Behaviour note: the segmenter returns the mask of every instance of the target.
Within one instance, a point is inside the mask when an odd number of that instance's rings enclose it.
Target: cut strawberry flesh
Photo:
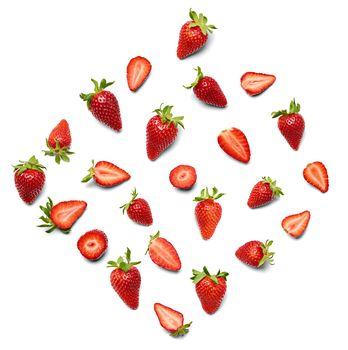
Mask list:
[[[196,169],[191,166],[187,165],[179,165],[170,172],[170,176],[169,176],[171,184],[175,187],[177,188],[184,189],[188,189],[192,188],[195,183],[197,179],[196,171],[194,170]]]
[[[306,168],[304,170],[304,176],[307,182],[308,182],[317,188],[323,193],[327,192],[329,187],[329,183],[327,171],[323,163],[319,162],[313,162],[315,163],[308,164]]]
[[[87,203],[83,201],[68,201],[66,202],[61,202],[56,205],[52,208],[50,217],[54,224],[59,228],[63,230],[69,230],[72,226],[83,213],[87,207]]]
[[[282,224],[283,229],[289,234],[294,237],[298,237],[302,235],[304,232],[307,226],[310,219],[310,212],[308,211],[304,211],[304,212],[297,214],[291,215],[283,219]]]
[[[227,154],[236,159],[240,161],[245,163],[249,162],[250,158],[250,150],[248,142],[244,133],[240,130],[236,128],[230,128],[232,129],[225,130],[221,132],[218,138],[218,142],[220,146]]]
[[[260,94],[268,88],[275,82],[276,78],[274,75],[265,74],[261,73],[247,72],[241,78],[241,85],[244,90],[250,95],[252,96]]]
[[[130,176],[127,172],[111,163],[103,161],[104,162],[98,162],[95,167],[94,170],[94,176],[95,180],[99,185],[104,186],[113,186],[121,183],[131,178],[130,177]]]
[[[148,76],[151,70],[151,64],[146,58],[138,56],[130,60],[130,61],[127,67],[127,79],[128,85],[130,90],[134,92],[135,91],[142,85]]]
[[[155,263],[164,268],[170,270],[177,271],[181,269],[181,262],[179,257],[174,247],[165,238],[159,237],[151,242],[149,249],[149,254],[151,258]]]
[[[179,312],[159,303],[155,303],[154,305],[154,309],[161,325],[164,328],[170,332],[175,332],[179,327],[183,326],[184,319],[183,315]]]
[[[86,258],[90,260],[96,260],[100,258],[104,253],[107,247],[107,238],[104,232],[97,230],[92,230],[82,235],[78,241],[77,245],[82,255]]]

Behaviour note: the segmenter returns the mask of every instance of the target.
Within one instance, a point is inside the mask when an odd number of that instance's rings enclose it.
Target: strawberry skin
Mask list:
[[[325,166],[322,162],[317,161],[307,165],[303,172],[304,179],[310,184],[318,189],[323,193],[327,192],[329,188],[329,179],[327,170]]]
[[[131,59],[127,67],[127,81],[129,89],[134,92],[144,83],[150,73],[152,68],[151,64],[146,58],[139,56],[136,57]]]
[[[41,165],[35,156],[32,156],[27,162],[21,161],[14,168],[14,177],[15,185],[20,197],[24,202],[28,204],[32,204],[41,192],[45,183],[45,174],[43,169],[47,169],[42,165]]]
[[[104,254],[107,248],[108,244],[108,240],[106,235],[103,231],[95,229],[87,232],[79,238],[78,243],[77,241],[77,246],[81,254],[87,259],[93,261],[99,260]]]
[[[261,73],[250,72],[246,72],[241,78],[241,85],[244,90],[251,96],[254,96],[260,94],[270,87],[275,81],[276,77],[273,75]]]
[[[180,30],[179,39],[177,50],[177,56],[179,59],[183,59],[196,52],[202,48],[206,43],[208,39],[208,32],[211,33],[217,28],[213,25],[207,25],[207,18],[201,14],[198,16],[196,12],[190,9],[189,15],[191,20],[185,23]]]
[[[197,178],[197,176],[195,168],[189,165],[180,165],[171,170],[169,177],[169,179],[173,187],[186,190],[192,188],[196,182]]]
[[[163,268],[172,271],[179,271],[181,268],[181,263],[180,258],[175,248],[169,241],[164,238],[160,237],[160,232],[158,231],[155,236],[150,236],[150,241],[148,247],[149,256],[154,263]]]
[[[115,82],[107,82],[103,78],[99,85],[95,79],[91,79],[95,87],[94,93],[86,94],[81,93],[80,95],[81,99],[87,102],[87,106],[90,111],[95,118],[112,129],[119,132],[122,128],[122,123],[119,105],[117,99],[114,94],[109,91],[104,90]]]
[[[250,208],[256,208],[268,204],[274,200],[275,198],[279,198],[283,194],[282,189],[276,186],[276,181],[274,181],[269,177],[262,177],[263,180],[258,182],[253,188],[251,192],[247,203]]]
[[[283,219],[281,224],[283,229],[290,235],[295,238],[299,237],[303,234],[307,227],[310,219],[310,212],[307,210],[300,213],[291,215],[288,216]]]
[[[248,141],[244,133],[240,130],[236,128],[230,128],[232,129],[227,129],[221,132],[218,137],[218,143],[222,150],[230,156],[239,161],[244,163],[248,163],[250,159],[250,150]]]
[[[238,259],[244,263],[250,266],[257,268],[262,266],[266,261],[272,265],[273,261],[274,252],[269,252],[269,249],[273,242],[268,240],[267,240],[265,244],[259,241],[255,240],[246,243],[237,249],[235,254]]]

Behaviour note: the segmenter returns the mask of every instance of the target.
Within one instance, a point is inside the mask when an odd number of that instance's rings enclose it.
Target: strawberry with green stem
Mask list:
[[[251,192],[247,203],[250,208],[256,208],[268,204],[274,200],[275,198],[279,198],[283,193],[281,188],[276,186],[276,181],[274,181],[269,177],[262,177],[262,180],[257,183],[253,188]]]
[[[274,263],[273,258],[275,253],[269,251],[270,247],[274,242],[271,240],[267,240],[265,243],[255,240],[254,241],[250,241],[238,248],[235,254],[238,259],[244,263],[253,267],[258,268],[262,266],[266,261],[271,265],[275,264]]]

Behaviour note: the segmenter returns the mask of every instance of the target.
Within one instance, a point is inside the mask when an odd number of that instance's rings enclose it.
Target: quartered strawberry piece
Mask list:
[[[310,212],[306,210],[300,213],[291,215],[286,217],[282,220],[282,224],[281,224],[284,230],[290,235],[295,238],[299,237],[303,234],[307,227],[310,219]]]
[[[324,164],[320,162],[316,161],[307,165],[303,172],[303,175],[306,181],[324,193],[328,191],[329,187],[329,180],[327,170]]]
[[[276,78],[274,75],[264,74],[263,73],[247,72],[241,78],[241,85],[244,90],[251,96],[257,95],[262,93],[263,92],[267,89],[275,82]]]
[[[151,64],[146,58],[139,56],[136,57],[131,59],[127,67],[127,79],[128,85],[130,90],[134,92],[135,91],[144,83],[150,73],[152,68]]]

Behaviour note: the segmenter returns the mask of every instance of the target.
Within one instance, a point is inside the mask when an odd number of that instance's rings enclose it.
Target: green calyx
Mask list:
[[[263,257],[260,261],[258,265],[258,267],[262,266],[266,261],[271,265],[274,265],[274,261],[273,258],[275,253],[273,252],[269,252],[269,249],[273,242],[272,240],[266,240],[266,242],[265,243],[261,243],[261,247],[263,252]]]
[[[203,79],[204,75],[200,67],[198,65],[198,67],[193,69],[197,71],[197,76],[194,82],[193,82],[188,86],[184,86],[186,85],[182,86],[187,89],[190,89],[196,86],[197,85],[199,81]]]
[[[94,160],[92,160],[92,168],[91,166],[88,170],[88,174],[81,180],[81,182],[86,183],[88,182],[93,178],[94,174]]]
[[[13,166],[14,170],[14,172],[18,170],[19,170],[17,175],[21,175],[24,171],[29,170],[27,169],[35,170],[42,173],[45,172],[42,170],[47,168],[46,167],[40,164],[37,158],[33,155],[28,161],[19,161],[19,164]]]
[[[219,193],[217,188],[215,187],[212,188],[212,194],[210,195],[208,188],[208,187],[205,188],[201,190],[200,196],[196,197],[192,200],[197,202],[209,199],[216,200],[226,194],[224,193]]]
[[[221,277],[225,279],[226,280],[228,275],[230,275],[226,272],[220,272],[220,269],[215,275],[211,275],[208,270],[206,266],[204,266],[203,269],[203,271],[198,271],[194,269],[192,271],[193,275],[191,278],[191,279],[195,285],[196,284],[198,283],[206,277],[208,277],[216,284],[218,284],[218,277]]]
[[[117,260],[118,261],[108,261],[107,266],[108,267],[119,268],[123,270],[124,272],[128,272],[132,266],[137,265],[141,263],[140,261],[136,262],[131,262],[131,252],[128,246],[124,256],[120,256]]]
[[[48,139],[46,139],[46,145],[48,148],[48,150],[41,150],[43,151],[45,156],[54,156],[55,158],[55,162],[59,165],[62,159],[65,162],[70,162],[69,154],[70,155],[74,154],[74,152],[69,151],[69,147],[61,147],[59,142],[58,139],[55,139],[56,143],[54,148],[53,149],[49,143],[48,144]]]
[[[276,181],[274,181],[269,177],[262,177],[264,183],[268,183],[272,191],[273,195],[274,196],[278,198],[281,196],[279,195],[284,195],[281,188],[276,186]]]
[[[218,28],[214,25],[209,25],[207,24],[208,20],[207,17],[205,17],[201,12],[198,16],[196,12],[191,9],[190,8],[189,17],[191,18],[192,22],[190,23],[190,27],[194,27],[199,26],[203,34],[206,35],[209,33],[213,33],[213,30]]]
[[[180,327],[174,332],[170,333],[171,336],[176,337],[184,335],[189,332],[189,327],[191,326],[192,322],[192,321],[188,323],[183,325]]]
[[[166,106],[162,108],[162,107],[164,104],[162,102],[159,109],[156,109],[152,112],[157,113],[157,114],[160,118],[162,122],[163,123],[167,123],[169,126],[172,122],[176,127],[179,125],[183,128],[184,128],[184,123],[183,125],[182,120],[185,118],[182,116],[176,116],[174,117],[171,111],[173,107],[173,106],[166,105]]]
[[[295,98],[293,98],[290,103],[289,110],[281,110],[274,112],[272,112],[272,118],[276,118],[280,116],[292,114],[299,113],[300,111],[300,104],[296,103]]]
[[[45,232],[48,233],[50,233],[54,231],[57,227],[53,222],[51,219],[51,210],[53,206],[53,202],[51,198],[49,196],[45,208],[44,206],[40,206],[41,211],[45,214],[38,218],[44,222],[44,223],[36,227],[43,227],[47,229]],[[69,230],[60,230],[64,233],[68,233],[71,231]]]
[[[96,95],[98,93],[104,90],[108,87],[112,85],[114,82],[115,81],[109,82],[107,82],[106,79],[102,79],[100,83],[93,79],[91,79],[94,85],[94,92],[92,93],[86,94],[82,93],[81,92],[80,97],[82,100],[87,102],[87,106],[89,110],[92,97]]]
[[[120,209],[122,209],[122,213],[124,214],[134,202],[134,201],[138,195],[137,190],[136,192],[136,188],[135,187],[131,193],[132,197],[130,201],[127,203],[121,206]]]
[[[159,231],[153,236],[150,235],[150,238],[148,246],[146,251],[145,254],[146,255],[149,250],[151,243],[155,240],[160,236],[160,231]]]

